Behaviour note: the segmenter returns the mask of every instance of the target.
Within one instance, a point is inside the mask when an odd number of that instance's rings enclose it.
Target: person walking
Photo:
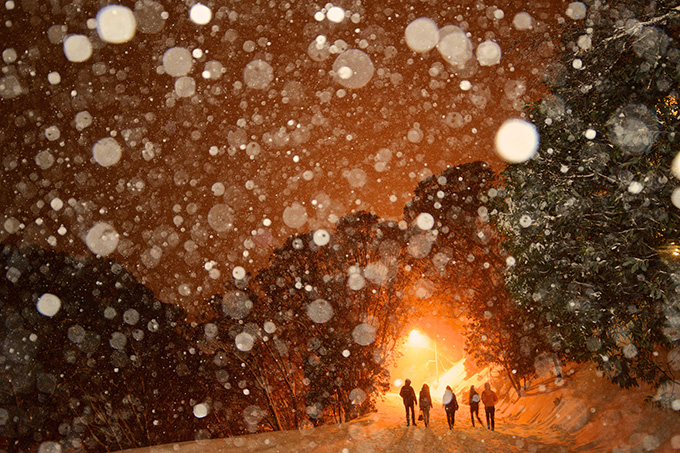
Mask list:
[[[480,426],[484,426],[479,416],[479,404],[481,399],[475,388],[473,384],[470,389],[469,396],[469,402],[472,424],[472,426],[475,427],[475,415],[479,422]]]
[[[486,416],[487,424],[487,428],[493,431],[495,430],[495,405],[498,400],[496,393],[492,391],[489,383],[485,383],[485,389],[482,393],[481,398],[484,405]]]
[[[459,407],[456,397],[452,390],[450,386],[447,386],[444,395],[442,399],[443,404],[447,417],[447,421],[449,429],[453,429],[455,421],[455,413]]]
[[[423,384],[419,396],[419,403],[420,409],[423,414],[423,420],[426,427],[430,426],[429,425],[429,420],[430,410],[433,406],[430,393],[429,387],[427,384]]]
[[[400,395],[403,401],[405,408],[406,414],[406,418],[407,426],[411,425],[410,424],[409,415],[410,410],[411,420],[414,426],[417,426],[415,420],[415,413],[414,404],[417,404],[416,395],[411,383],[410,379],[406,379],[405,382],[400,391]]]

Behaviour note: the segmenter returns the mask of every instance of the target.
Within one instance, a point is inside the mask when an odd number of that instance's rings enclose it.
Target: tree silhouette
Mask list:
[[[534,374],[533,358],[544,346],[537,334],[537,324],[522,321],[522,313],[507,292],[503,275],[507,265],[507,257],[499,248],[499,238],[489,221],[488,201],[495,192],[497,183],[494,173],[481,161],[449,168],[441,174],[426,179],[418,185],[413,200],[405,206],[404,218],[419,230],[418,225],[430,226],[425,215],[433,216],[432,229],[419,233],[433,236],[432,251],[419,261],[419,272],[435,281],[439,300],[444,303],[444,311],[453,317],[465,316],[468,320],[466,331],[466,350],[479,365],[495,364],[502,367],[516,390],[520,393],[520,378],[527,379]]]
[[[332,419],[341,421],[357,411],[352,409],[360,405],[359,412],[371,409],[377,390],[385,390],[388,385],[385,361],[396,342],[403,320],[400,310],[394,309],[400,304],[397,274],[398,261],[394,254],[399,254],[402,248],[400,241],[403,233],[395,223],[380,223],[376,215],[360,212],[341,218],[333,232],[315,232],[292,237],[272,255],[269,265],[255,278],[269,308],[286,333],[285,343],[298,354],[307,384],[306,398],[307,412],[316,423],[328,415],[323,411],[330,410]],[[315,234],[329,234],[325,240],[315,239]]]
[[[111,261],[94,258],[82,262],[54,252],[28,247],[19,248],[7,245],[0,250],[0,260],[6,278],[0,279],[0,316],[4,321],[0,330],[4,360],[0,369],[0,404],[8,420],[0,426],[0,435],[9,451],[35,449],[40,442],[60,440],[63,449],[86,449],[90,451],[105,451],[152,445],[171,441],[192,440],[197,436],[230,435],[229,427],[214,423],[214,417],[197,418],[194,414],[194,407],[204,401],[221,399],[220,393],[203,385],[201,371],[203,363],[190,342],[181,334],[180,327],[186,324],[184,312],[179,307],[163,304],[119,265]]]

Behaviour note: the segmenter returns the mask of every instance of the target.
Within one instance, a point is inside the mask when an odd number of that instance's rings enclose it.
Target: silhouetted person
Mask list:
[[[482,393],[481,398],[484,405],[486,416],[488,430],[489,429],[493,431],[495,428],[495,405],[498,399],[496,393],[492,391],[489,383],[485,383],[485,389]]]
[[[406,414],[407,427],[410,423],[409,418],[409,409],[411,416],[411,420],[414,426],[417,426],[415,422],[415,412],[414,405],[417,404],[415,392],[411,384],[410,379],[406,379],[405,382],[400,391],[400,396],[402,397],[405,408]]]
[[[469,402],[472,424],[473,428],[475,425],[475,415],[479,422],[480,426],[484,426],[479,416],[479,404],[481,399],[479,395],[476,391],[474,385],[470,388],[469,398]]]
[[[429,426],[429,418],[430,410],[433,406],[430,393],[429,387],[427,384],[423,384],[419,396],[419,405],[421,410],[423,414],[423,420],[426,427]]]
[[[450,386],[447,386],[444,395],[442,399],[443,404],[447,417],[447,421],[449,429],[453,429],[455,421],[455,412],[458,410],[459,406],[457,402],[457,399]]]

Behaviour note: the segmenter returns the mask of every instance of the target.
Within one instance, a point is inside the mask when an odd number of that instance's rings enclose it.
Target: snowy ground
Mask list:
[[[260,434],[224,439],[191,442],[131,450],[127,453],[202,452],[474,452],[611,452],[680,451],[680,415],[676,412],[656,408],[643,400],[650,393],[650,389],[621,390],[599,376],[591,367],[578,367],[562,382],[551,377],[534,382],[524,398],[518,399],[508,392],[497,407],[496,431],[492,432],[484,428],[471,426],[468,407],[461,404],[453,431],[448,430],[443,409],[437,404],[431,414],[431,427],[425,428],[421,422],[415,427],[406,427],[403,406],[398,395],[389,392],[377,412],[348,423],[304,430]],[[460,385],[466,385],[480,376],[474,376]],[[463,393],[456,391],[459,400],[463,400]],[[484,419],[483,408],[480,415]]]

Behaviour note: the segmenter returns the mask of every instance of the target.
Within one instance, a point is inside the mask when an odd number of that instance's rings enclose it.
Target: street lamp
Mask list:
[[[410,332],[409,337],[409,344],[426,349],[428,348],[429,344],[429,340],[431,340],[434,346],[434,360],[428,360],[426,363],[428,364],[434,362],[435,364],[435,375],[437,380],[439,378],[438,359],[437,345],[436,340],[432,339],[425,335],[416,329],[415,329]]]
[[[436,340],[432,340],[434,345],[434,360],[428,360],[427,364],[428,363],[434,362],[435,364],[435,375],[437,380],[439,379],[438,362],[437,345]]]

